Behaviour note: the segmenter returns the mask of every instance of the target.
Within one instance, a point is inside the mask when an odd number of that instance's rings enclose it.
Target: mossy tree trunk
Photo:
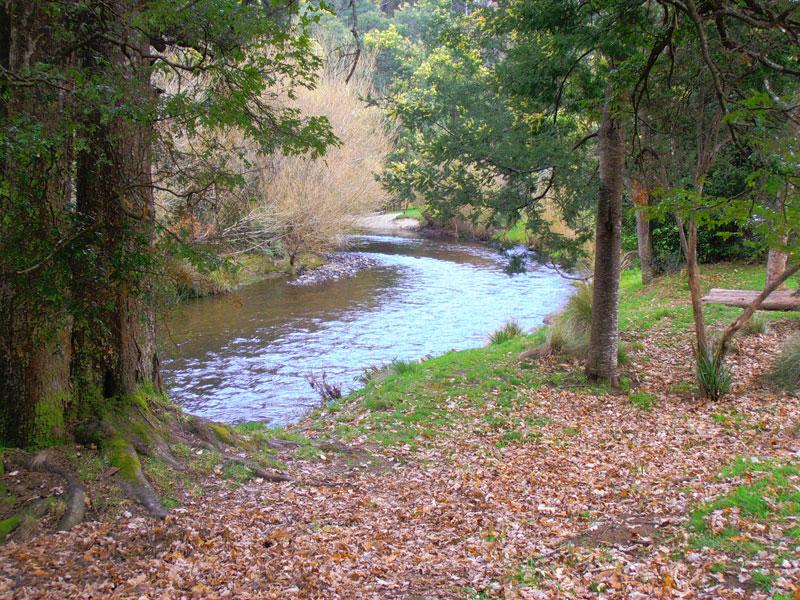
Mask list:
[[[153,133],[148,112],[154,93],[150,83],[150,66],[140,57],[148,54],[149,42],[129,25],[133,18],[121,18],[135,11],[137,3],[119,0],[99,4],[84,26],[97,33],[80,58],[83,68],[100,79],[112,79],[132,97],[141,99],[140,105],[110,119],[96,111],[82,125],[82,135],[87,142],[77,158],[77,213],[93,228],[85,255],[74,262],[73,273],[80,306],[85,308],[84,316],[76,325],[74,340],[76,362],[72,371],[81,375],[81,383],[103,391],[103,397],[132,394],[144,384],[157,383],[158,365],[155,350],[155,319],[151,275],[154,271],[154,228],[155,210],[151,177]],[[129,50],[124,53],[118,42],[110,43],[107,39],[125,40]]]
[[[69,58],[62,55],[55,30],[58,26],[42,2],[9,2],[0,6],[0,62],[7,71],[18,74],[19,80],[7,79],[1,108],[6,140],[5,163],[1,166],[8,193],[0,195],[0,330],[0,441],[8,445],[26,446],[47,444],[63,435],[64,415],[69,394],[69,368],[71,355],[69,337],[71,321],[67,315],[69,272],[59,254],[65,240],[71,236],[67,206],[71,196],[70,166],[72,162],[71,140],[64,125],[65,95],[43,77],[35,75],[38,63],[47,62],[66,65]]]
[[[96,418],[103,412],[102,399],[133,394],[142,385],[158,383],[152,279],[154,268],[154,202],[151,179],[153,90],[150,85],[149,43],[132,25],[141,2],[116,0],[75,7],[75,11],[58,11],[44,2],[3,2],[0,14],[0,60],[15,77],[4,78],[8,94],[2,108],[3,126],[11,148],[2,167],[10,194],[0,196],[3,217],[0,234],[0,438],[5,444],[23,447],[46,445],[63,437],[80,418]],[[112,110],[76,86],[90,86],[106,80],[125,95],[125,111]],[[75,66],[86,78],[71,82],[65,75]],[[38,63],[51,65],[55,70],[42,73]],[[71,37],[75,44],[62,43]]]

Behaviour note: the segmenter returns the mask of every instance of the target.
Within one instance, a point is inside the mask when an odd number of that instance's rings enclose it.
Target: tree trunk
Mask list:
[[[788,260],[788,256],[786,253],[776,249],[770,249],[768,253],[766,272],[766,285],[770,286],[774,281],[778,279],[785,270]],[[783,192],[778,194],[775,203],[775,208],[776,212],[782,212],[784,208],[784,203]],[[781,243],[785,245],[789,240],[785,236],[780,239]],[[786,287],[783,283],[776,289],[782,289]]]
[[[641,267],[642,284],[647,285],[652,281],[653,277],[652,250],[652,244],[649,218],[645,212],[649,203],[649,190],[637,179],[633,179],[631,184],[632,190],[632,198],[636,210],[635,214],[636,222],[638,255]]]
[[[600,184],[596,222],[595,259],[593,286],[592,323],[586,369],[586,374],[591,380],[606,381],[613,385],[617,384],[618,316],[621,240],[621,224],[624,158],[624,141],[621,122],[610,114],[610,108],[607,104],[603,110],[603,115],[599,133],[599,168]]]
[[[766,284],[770,285],[779,278],[781,274],[785,271],[788,260],[788,256],[786,253],[771,249],[768,254],[767,265]],[[782,289],[786,287],[784,282],[776,289]]]
[[[151,176],[153,133],[146,114],[117,116],[103,121],[97,113],[94,119],[89,119],[82,132],[87,144],[78,157],[77,182],[78,212],[93,230],[87,253],[91,260],[81,259],[74,264],[76,292],[87,316],[76,328],[73,343],[76,359],[73,371],[80,374],[81,382],[101,391],[103,397],[130,394],[143,385],[158,382],[152,281],[155,210]],[[124,53],[97,35],[82,57],[85,70],[118,82],[124,77],[130,97],[143,98],[142,107],[146,107],[153,94],[150,82],[150,67],[133,53]],[[141,54],[147,54],[148,42],[129,26],[133,2],[117,0],[97,8],[91,27],[139,47]]]
[[[59,440],[64,434],[64,415],[69,395],[69,340],[70,321],[66,314],[68,271],[58,252],[60,242],[67,235],[64,212],[70,189],[71,142],[64,126],[64,97],[39,78],[30,84],[18,84],[8,79],[1,113],[9,150],[7,162],[1,166],[9,193],[0,196],[0,274],[0,443],[22,447],[45,444]],[[23,76],[38,62],[58,63],[61,51],[54,30],[58,26],[43,2],[9,2],[0,6],[0,62],[8,72]]]
[[[696,338],[697,350],[700,355],[704,355],[709,350],[707,341],[701,292],[699,267],[697,255],[697,228],[695,220],[691,218],[686,224],[681,217],[676,216],[681,242],[687,265],[687,274]]]

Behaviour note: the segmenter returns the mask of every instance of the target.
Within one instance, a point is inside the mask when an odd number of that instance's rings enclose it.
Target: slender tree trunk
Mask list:
[[[676,216],[681,242],[687,264],[687,276],[693,315],[697,346],[697,352],[702,353],[708,353],[708,347],[702,300],[699,266],[697,254],[697,228],[695,220],[691,218],[685,223],[681,217]]]
[[[649,202],[649,191],[639,180],[634,178],[631,184],[633,202],[636,210],[635,214],[636,222],[638,255],[641,267],[641,275],[643,285],[647,285],[653,280],[652,247],[650,225],[650,221],[646,212]]]
[[[786,253],[776,249],[770,249],[768,253],[766,272],[766,285],[769,286],[785,271],[788,259],[788,255]],[[781,192],[776,199],[775,204],[775,208],[778,212],[782,211],[784,204],[783,194]],[[783,244],[787,244],[788,240],[785,236],[779,241]],[[777,289],[785,288],[785,284],[782,283]]]
[[[782,273],[786,268],[788,260],[788,254],[772,249],[768,252],[766,284],[769,285],[779,278]],[[782,283],[778,289],[785,288],[785,283]]]
[[[38,128],[31,138],[44,141],[35,151],[11,151],[9,161],[1,167],[10,193],[0,196],[0,297],[0,442],[24,447],[57,441],[64,435],[64,415],[69,395],[69,319],[65,312],[68,271],[57,255],[59,241],[65,236],[64,209],[69,197],[70,142],[63,126],[63,97],[43,82],[20,86],[6,79],[7,85],[1,111],[6,138],[11,148],[19,142],[17,135],[35,122]],[[23,75],[38,62],[56,63],[60,52],[52,16],[40,2],[9,2],[0,6],[0,62],[9,72]]]
[[[605,105],[599,133],[599,165],[600,185],[596,223],[595,260],[593,286],[592,323],[586,369],[587,376],[592,380],[607,381],[613,385],[617,385],[618,311],[621,244],[621,224],[624,158],[624,140],[621,122],[610,114],[610,107]]]

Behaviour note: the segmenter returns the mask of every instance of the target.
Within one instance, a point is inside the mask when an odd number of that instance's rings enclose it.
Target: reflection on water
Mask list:
[[[223,421],[262,420],[280,424],[298,417],[317,401],[305,378],[310,373],[326,372],[329,381],[342,384],[345,390],[353,389],[362,368],[396,359],[412,359],[485,344],[489,333],[513,317],[527,329],[540,325],[544,316],[560,307],[570,292],[569,283],[548,269],[531,265],[526,273],[506,274],[507,259],[483,247],[408,237],[382,236],[353,236],[350,251],[372,258],[378,265],[351,278],[308,286],[294,286],[279,278],[249,285],[236,293],[186,302],[169,320],[162,340],[163,374],[170,387],[170,395],[192,413]]]

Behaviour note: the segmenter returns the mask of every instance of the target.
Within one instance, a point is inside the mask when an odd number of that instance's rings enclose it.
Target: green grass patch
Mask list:
[[[692,326],[692,314],[689,302],[689,293],[685,272],[672,273],[657,278],[646,287],[641,284],[641,272],[637,269],[631,269],[622,274],[620,286],[620,329],[646,331],[662,320],[667,320],[674,331],[685,331]],[[723,288],[761,290],[765,283],[765,269],[761,264],[747,265],[718,263],[710,265],[701,265],[701,287],[704,295],[712,288]],[[731,321],[742,312],[740,308],[710,304],[705,306],[704,314],[706,322],[711,325]],[[759,319],[763,319],[765,328],[767,322],[787,318],[800,318],[798,313],[764,312],[759,314]],[[795,275],[788,284],[793,287],[797,286],[800,279]]]
[[[544,334],[539,333],[532,336],[515,337],[502,343],[465,351],[451,352],[439,357],[400,368],[395,362],[389,375],[381,379],[370,380],[363,388],[349,395],[335,413],[337,429],[347,440],[358,436],[383,444],[417,444],[421,438],[447,434],[452,422],[465,418],[462,408],[487,406],[487,415],[502,411],[520,401],[519,391],[542,384],[540,372],[529,364],[520,364],[518,357],[520,352],[541,342]],[[327,409],[317,412],[317,418],[331,417],[334,413]]]
[[[743,560],[765,549],[775,553],[784,548],[797,545],[792,530],[800,514],[800,462],[761,461],[741,457],[720,472],[722,480],[740,480],[744,481],[729,492],[700,504],[691,512],[688,522],[688,528],[692,534],[688,544],[694,548],[713,548],[723,551],[733,560]],[[710,516],[718,511],[729,512],[737,510],[740,518],[782,531],[780,538],[773,538],[774,547],[767,548],[762,541],[752,539],[749,535],[730,525],[719,531],[713,531],[710,526]]]
[[[629,401],[636,407],[644,412],[648,412],[652,409],[656,402],[656,398],[650,394],[645,392],[632,392],[628,394]]]
[[[398,218],[409,218],[416,219],[420,221],[424,220],[422,208],[418,207],[410,207],[403,209],[397,217]]]

